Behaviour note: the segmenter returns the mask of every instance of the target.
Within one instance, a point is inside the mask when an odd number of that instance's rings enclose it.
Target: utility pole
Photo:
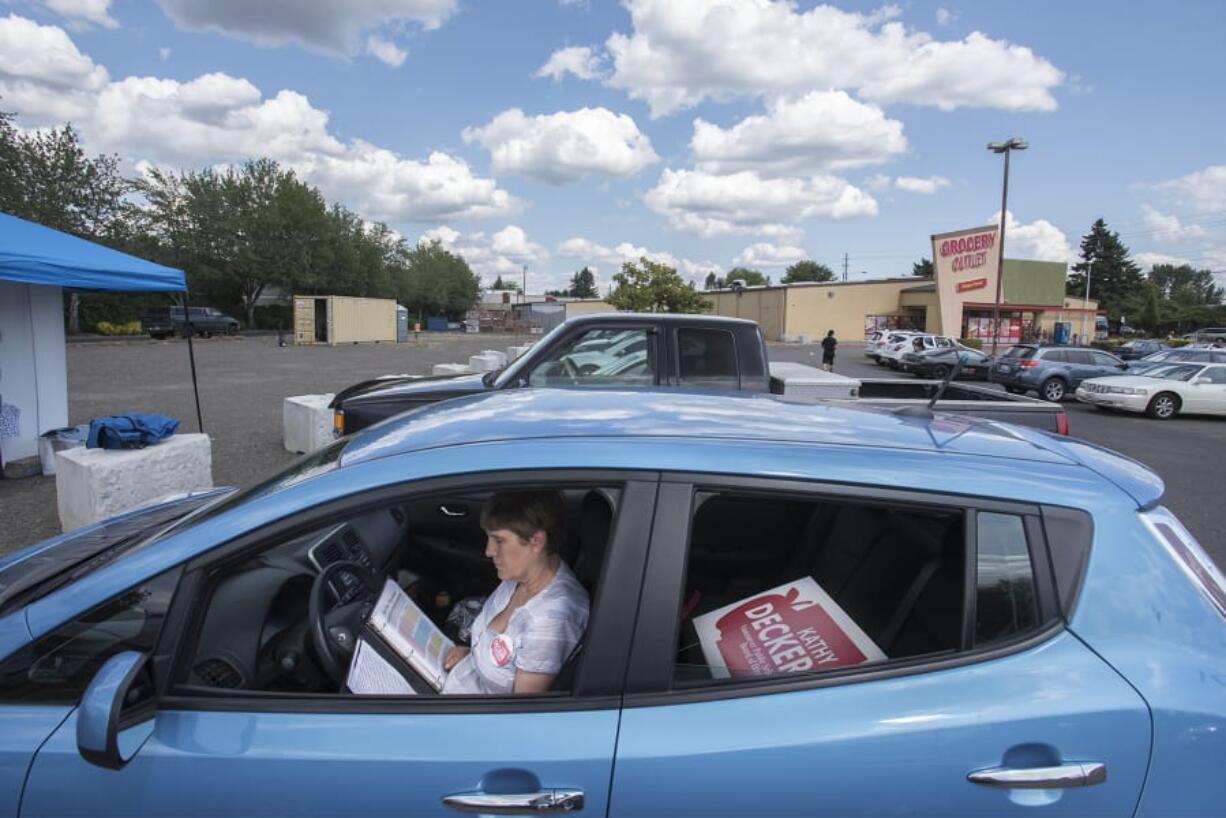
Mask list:
[[[521,303],[526,303],[526,277],[528,268],[528,264],[523,264],[523,273],[521,295]]]
[[[1093,258],[1093,254],[1087,260],[1087,269],[1086,288],[1083,303],[1083,307],[1081,323],[1081,330],[1080,343],[1084,345],[1086,337],[1085,320],[1086,322],[1086,312],[1090,298]],[[1096,313],[1095,311],[1094,327],[1096,336]]]
[[[848,274],[849,258],[848,253],[845,252],[844,256],[843,273],[843,282],[848,282]]]

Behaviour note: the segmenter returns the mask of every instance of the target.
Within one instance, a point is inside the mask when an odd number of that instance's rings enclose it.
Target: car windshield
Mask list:
[[[1144,373],[1144,377],[1183,381],[1188,381],[1204,368],[1198,364],[1170,364],[1150,369]]]

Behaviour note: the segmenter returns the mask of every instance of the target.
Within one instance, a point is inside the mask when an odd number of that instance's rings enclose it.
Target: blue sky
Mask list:
[[[530,291],[559,286],[586,263],[605,285],[622,260],[644,254],[666,261],[694,280],[741,263],[778,278],[789,262],[808,256],[841,272],[845,252],[853,279],[904,274],[929,248],[929,234],[986,223],[999,211],[1001,160],[984,149],[987,142],[1021,135],[1032,147],[1012,159],[1007,255],[1064,260],[1096,217],[1104,217],[1143,262],[1180,261],[1226,271],[1226,92],[1225,14],[1217,3],[781,3],[768,0],[487,1],[457,0],[0,0],[0,104],[29,129],[73,120],[89,149],[120,153],[133,175],[146,167],[197,168],[269,154],[368,219],[386,221],[410,241],[436,237],[463,254],[486,282],[528,267]]]

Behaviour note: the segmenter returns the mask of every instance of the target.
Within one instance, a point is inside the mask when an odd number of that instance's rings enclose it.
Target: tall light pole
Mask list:
[[[1082,317],[1080,343],[1085,344],[1086,333],[1085,328],[1085,324],[1086,316],[1085,311],[1088,307],[1090,297],[1092,274],[1093,254],[1087,260],[1087,274],[1085,296],[1084,296]],[[1097,327],[1096,322],[1096,312],[1095,315],[1095,323],[1094,327],[1096,336]]]
[[[1000,334],[999,318],[1003,277],[1003,259],[1006,222],[1010,151],[1027,149],[1028,145],[1024,140],[1014,137],[1005,142],[990,142],[986,148],[997,154],[1005,154],[1001,212],[998,240],[998,264],[996,290],[993,311],[993,334],[991,355],[995,358]]]

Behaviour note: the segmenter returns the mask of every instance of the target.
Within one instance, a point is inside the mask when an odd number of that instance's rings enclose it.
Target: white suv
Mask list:
[[[920,344],[923,350],[943,348],[956,348],[955,340],[945,336],[938,336],[922,333],[912,333],[907,337],[887,345],[878,355],[878,363],[887,365],[893,369],[899,369],[902,364],[902,356],[908,352],[916,351],[916,343]]]
[[[889,347],[920,334],[919,332],[910,330],[888,330],[874,333],[877,337],[866,342],[865,355],[880,364],[884,363],[880,356]]]

